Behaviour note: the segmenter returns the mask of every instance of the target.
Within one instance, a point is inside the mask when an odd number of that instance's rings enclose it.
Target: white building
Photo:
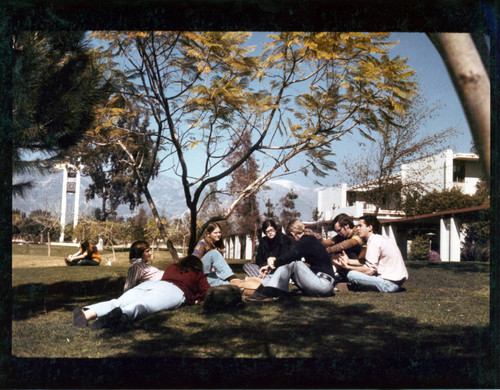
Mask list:
[[[410,180],[418,180],[429,192],[433,190],[441,191],[455,187],[459,188],[463,193],[471,195],[475,193],[480,174],[479,158],[476,154],[468,153],[453,154],[453,150],[449,149],[440,153],[402,165],[401,171],[393,176],[393,180],[406,183]],[[356,217],[375,212],[375,206],[363,200],[363,193],[370,188],[371,183],[366,183],[349,188],[345,183],[334,187],[324,188],[318,191],[318,210],[323,216],[323,220],[330,220],[340,213],[344,213]],[[404,212],[395,208],[395,202],[388,201],[387,209],[379,209],[378,217],[386,219],[397,219],[405,216]]]

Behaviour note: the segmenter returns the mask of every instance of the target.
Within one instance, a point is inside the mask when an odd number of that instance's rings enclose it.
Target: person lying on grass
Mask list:
[[[96,247],[91,245],[88,240],[85,240],[80,243],[80,247],[78,252],[72,255],[68,255],[68,257],[64,259],[67,266],[99,266],[101,261],[101,257],[99,252]]]
[[[212,287],[231,284],[240,285],[242,280],[236,278],[233,272],[224,258],[222,254],[224,250],[224,245],[220,226],[214,222],[208,224],[203,237],[196,246],[192,254],[200,259],[203,265],[203,271],[207,277],[208,282]]]
[[[95,330],[110,327],[126,328],[134,320],[145,317],[159,311],[176,309],[185,304],[194,304],[203,299],[206,295],[210,287],[204,274],[202,263],[197,257],[191,255],[184,258],[177,264],[171,264],[166,269],[161,280],[151,280],[141,283],[127,291],[118,298],[75,309],[73,313],[73,324],[78,328],[83,328],[87,326],[89,320],[97,318],[91,328]]]
[[[387,237],[377,234],[380,230],[380,224],[377,218],[372,215],[365,215],[360,218],[357,228],[359,236],[367,241],[367,246],[364,264],[355,265],[351,264],[345,251],[335,262],[336,265],[349,271],[347,274],[347,279],[356,290],[362,290],[384,292],[397,292],[402,290],[401,287],[404,281],[408,279],[408,273],[401,253],[395,241]]]
[[[276,257],[269,257],[267,261],[268,265],[261,268],[262,285],[252,295],[246,298],[247,301],[269,301],[287,295],[289,291],[289,280],[291,279],[295,284],[305,295],[319,297],[329,297],[334,295],[334,276],[329,254],[321,242],[312,231],[307,230],[301,221],[295,220],[288,225],[288,231],[295,241],[295,245],[283,255]],[[270,279],[263,277],[272,269],[276,270]],[[303,257],[309,266],[302,262]]]

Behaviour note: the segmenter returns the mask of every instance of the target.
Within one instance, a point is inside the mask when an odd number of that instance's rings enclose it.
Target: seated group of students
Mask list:
[[[398,292],[408,275],[400,250],[394,241],[378,234],[380,225],[376,217],[368,215],[361,217],[356,228],[350,216],[341,213],[332,222],[337,235],[332,239],[324,240],[297,220],[291,222],[287,228],[291,238],[281,233],[274,220],[266,220],[261,227],[265,237],[260,238],[255,263],[246,263],[242,268],[250,278],[259,278],[260,284],[253,294],[246,297],[247,301],[271,301],[288,295],[290,279],[305,296],[329,297],[334,295],[334,287],[347,282],[356,290],[367,290],[385,292]],[[131,265],[128,271],[123,293],[119,298],[73,309],[73,324],[79,328],[87,327],[89,321],[95,319],[91,329],[127,326],[133,321],[163,310],[173,310],[185,304],[195,304],[203,301],[211,287],[233,284],[240,287],[245,283],[237,278],[223,257],[224,247],[220,225],[210,222],[203,237],[197,245],[192,254],[168,266],[164,272],[151,265],[152,252],[147,241],[137,241],[132,244],[129,255]]]

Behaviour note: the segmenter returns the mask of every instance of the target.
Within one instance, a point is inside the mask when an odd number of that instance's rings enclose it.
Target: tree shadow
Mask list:
[[[32,283],[15,286],[11,288],[12,302],[12,320],[25,320],[35,315],[61,309],[73,310],[74,307],[86,304],[90,302],[107,300],[118,297],[123,292],[123,288],[125,277],[107,277],[99,279],[80,281],[63,281],[50,284],[36,283]]]

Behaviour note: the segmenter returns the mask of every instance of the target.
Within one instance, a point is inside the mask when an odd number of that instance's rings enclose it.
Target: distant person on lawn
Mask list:
[[[387,237],[377,234],[380,230],[380,224],[377,218],[372,215],[365,215],[361,217],[357,226],[359,236],[366,240],[367,246],[364,264],[356,265],[351,265],[349,259],[345,251],[334,264],[349,271],[346,277],[355,289],[382,292],[397,292],[402,290],[401,287],[404,281],[408,279],[408,273],[402,255],[395,241]]]
[[[222,234],[220,226],[214,222],[208,224],[203,237],[196,246],[192,254],[200,259],[203,264],[203,271],[207,278],[209,284],[213,287],[229,284],[232,279],[236,280],[232,284],[239,285],[242,281],[236,278],[233,272],[224,258],[222,254],[225,248],[222,238]]]
[[[329,239],[323,240],[323,244],[330,255],[334,271],[336,282],[345,282],[347,272],[344,268],[336,267],[334,260],[337,260],[341,255],[343,251],[348,255],[350,265],[361,265],[358,259],[362,249],[364,242],[358,234],[357,230],[351,217],[346,214],[340,213],[332,221],[333,228],[336,234],[333,238]]]
[[[80,243],[80,248],[78,252],[65,258],[65,262],[67,266],[77,266],[75,265],[84,266],[99,266],[101,261],[101,257],[96,247],[91,245],[88,240],[85,240]]]
[[[329,297],[334,295],[334,277],[329,255],[320,240],[298,220],[293,220],[288,227],[288,231],[295,241],[295,245],[287,252],[277,257],[268,257],[267,265],[261,268],[262,277],[271,270],[275,270],[270,279],[263,279],[262,284],[256,290],[254,294],[246,298],[247,301],[268,301],[288,295],[289,291],[289,284],[290,278],[304,295],[318,297]],[[304,258],[305,262],[300,259]]]
[[[203,268],[201,261],[196,257],[191,255],[184,258],[177,264],[172,264],[167,267],[160,280],[150,280],[140,283],[124,292],[119,298],[86,306],[82,308],[75,308],[73,312],[73,324],[78,328],[86,327],[89,320],[98,319],[91,325],[94,330],[103,328],[126,327],[133,321],[163,310],[172,310],[178,308],[184,304],[193,304],[204,299],[210,287],[202,270]]]
[[[278,257],[287,252],[292,247],[292,240],[287,236],[281,233],[281,231],[274,220],[268,219],[263,222],[262,227],[262,232],[266,235],[259,240],[259,241],[255,263],[247,263],[243,265],[243,269],[246,274],[251,277],[259,277],[260,272],[260,268],[267,265],[267,259],[270,257]],[[271,273],[267,273],[267,277],[270,277]]]

